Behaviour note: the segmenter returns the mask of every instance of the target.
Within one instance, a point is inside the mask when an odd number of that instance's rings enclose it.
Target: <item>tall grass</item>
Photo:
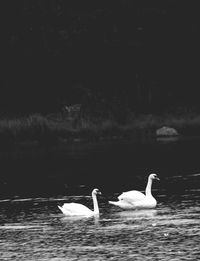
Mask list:
[[[0,122],[0,143],[3,144],[7,143],[10,144],[14,142],[27,141],[37,141],[42,144],[43,143],[47,143],[51,141],[52,140],[53,142],[53,133],[46,118],[38,114],[34,114],[36,115],[30,115],[29,117],[25,117],[13,119],[1,119]]]

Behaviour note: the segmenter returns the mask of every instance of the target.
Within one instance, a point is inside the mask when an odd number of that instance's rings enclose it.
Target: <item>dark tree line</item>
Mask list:
[[[166,110],[175,110],[180,107],[199,110],[199,98],[198,94],[199,84],[199,27],[198,1],[187,1],[175,0],[153,1],[111,0],[107,1],[55,0],[5,0],[0,2],[1,26],[0,61],[1,65],[0,92],[0,109],[2,113],[46,112],[58,110],[65,103],[85,103],[98,105],[105,109],[111,103],[114,107],[127,108],[139,112],[156,112]]]

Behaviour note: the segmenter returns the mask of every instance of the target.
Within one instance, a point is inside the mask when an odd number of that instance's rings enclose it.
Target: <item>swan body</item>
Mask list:
[[[64,215],[69,216],[89,216],[98,215],[99,213],[99,209],[97,199],[97,194],[101,194],[101,193],[98,189],[94,189],[92,192],[92,196],[94,208],[94,210],[89,209],[89,208],[82,204],[76,203],[66,203],[62,206],[58,206],[58,207]]]
[[[152,184],[153,180],[159,180],[159,179],[156,174],[153,173],[149,175],[147,184],[145,192],[145,194],[139,191],[134,190],[126,192],[124,192],[118,197],[118,201],[109,201],[109,203],[119,207],[123,209],[136,209],[155,208],[157,204],[157,203],[156,199],[152,196],[151,191]]]

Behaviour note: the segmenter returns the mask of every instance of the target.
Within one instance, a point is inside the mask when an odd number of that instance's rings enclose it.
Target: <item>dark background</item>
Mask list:
[[[98,100],[103,99],[109,102],[117,101],[130,107],[132,111],[145,112],[176,111],[181,107],[190,110],[199,111],[199,48],[200,44],[199,31],[200,31],[198,1],[165,0],[161,1],[103,0],[99,1],[81,0],[5,0],[0,2],[1,27],[0,56],[0,114],[20,114],[37,112],[46,113],[59,110],[64,103],[87,103],[89,98]]]

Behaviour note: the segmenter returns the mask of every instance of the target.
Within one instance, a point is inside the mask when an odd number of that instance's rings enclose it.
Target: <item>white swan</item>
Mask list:
[[[97,194],[101,194],[101,192],[97,189],[93,189],[92,193],[92,197],[93,201],[94,210],[91,210],[87,207],[82,204],[76,203],[66,203],[62,206],[58,206],[58,207],[62,212],[64,215],[69,216],[89,216],[98,215],[99,213],[99,209],[97,199]]]
[[[149,175],[147,184],[145,192],[145,194],[144,194],[139,191],[134,190],[122,193],[119,197],[118,196],[119,201],[109,201],[109,203],[117,206],[124,209],[136,209],[155,208],[157,204],[157,203],[156,199],[152,196],[151,192],[152,182],[154,180],[160,180],[157,176],[157,175],[153,173]]]

